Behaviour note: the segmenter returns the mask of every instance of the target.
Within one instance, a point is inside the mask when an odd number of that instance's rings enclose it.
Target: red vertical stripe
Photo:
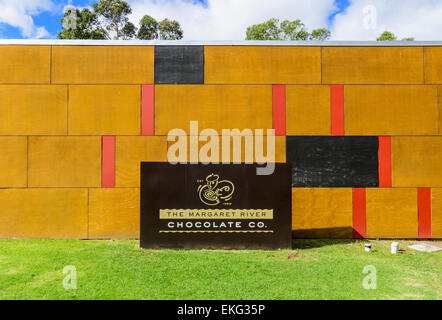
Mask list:
[[[388,188],[392,187],[392,182],[391,149],[391,136],[379,136],[379,149],[378,153],[379,169],[379,187],[384,188]]]
[[[366,238],[366,188],[353,188],[353,238],[360,239]]]
[[[102,139],[102,188],[114,188],[115,186],[115,136],[103,136]]]
[[[331,113],[331,136],[342,136],[345,134],[344,123],[344,85],[331,85],[330,88]]]
[[[154,121],[155,99],[155,90],[154,85],[142,85],[141,113],[141,135],[146,136],[154,136]]]
[[[421,239],[428,239],[432,237],[431,234],[431,188],[418,188],[418,237]]]
[[[273,85],[273,127],[275,130],[275,136],[286,136],[286,85]]]

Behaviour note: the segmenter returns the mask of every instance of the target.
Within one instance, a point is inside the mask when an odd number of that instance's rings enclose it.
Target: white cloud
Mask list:
[[[35,25],[32,16],[38,14],[43,11],[49,11],[53,8],[53,4],[51,0],[0,0],[0,23],[4,23],[20,29],[23,37],[28,38],[40,38],[49,36],[48,31],[43,27],[39,27]]]
[[[388,30],[393,32],[399,39],[407,37],[413,37],[417,40],[442,40],[442,0],[351,0],[351,3],[346,12],[336,15],[332,29],[332,40],[375,40],[383,31]],[[376,7],[376,25],[374,29],[368,29],[364,27],[364,18],[368,18],[363,10],[368,5]]]
[[[159,20],[166,18],[176,19],[180,22],[184,32],[184,39],[189,40],[245,40],[247,26],[263,22],[271,18],[288,19],[292,20],[300,18],[310,30],[321,27],[326,27],[328,17],[335,9],[333,0],[208,0],[207,7],[190,0],[129,0],[133,10],[132,20],[137,26],[141,17],[148,14]]]

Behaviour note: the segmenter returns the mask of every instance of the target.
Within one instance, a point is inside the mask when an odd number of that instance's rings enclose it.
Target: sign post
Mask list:
[[[256,175],[257,164],[178,164],[143,162],[141,166],[141,206],[140,229],[141,247],[148,249],[274,249],[291,248],[291,165],[282,163],[275,164],[275,172],[270,175]]]

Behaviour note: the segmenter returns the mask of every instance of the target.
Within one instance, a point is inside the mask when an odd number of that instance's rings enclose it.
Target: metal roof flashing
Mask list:
[[[16,39],[0,39],[0,45],[49,45],[54,46],[58,45],[69,46],[154,46],[165,46],[169,45],[178,46],[183,45],[187,46],[192,45],[217,46],[319,46],[326,47],[341,46],[345,47],[350,46],[354,46],[361,47],[366,46],[389,47],[403,47],[442,46],[442,41],[269,41],[241,40],[237,41],[199,40],[192,41],[186,40],[101,40],[38,40]]]

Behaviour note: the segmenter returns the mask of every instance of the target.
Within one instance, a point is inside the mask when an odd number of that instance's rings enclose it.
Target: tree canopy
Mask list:
[[[247,28],[246,36],[246,40],[328,40],[331,35],[330,31],[326,28],[316,29],[309,33],[304,23],[298,19],[292,21],[286,20],[280,22],[279,19],[274,18],[262,23],[253,25]]]
[[[152,17],[148,15],[143,16],[139,23],[139,28],[129,21],[129,17],[132,12],[130,5],[126,1],[120,0],[99,0],[93,4],[93,11],[87,8],[80,9],[70,6],[65,9],[64,15],[61,21],[63,28],[58,34],[58,39],[103,39],[128,40],[132,39],[151,40],[159,39],[164,40],[178,40],[183,38],[183,31],[178,21],[166,19],[158,22]]]
[[[393,32],[385,30],[376,40],[379,41],[396,41],[398,40],[396,36],[395,36]],[[404,41],[414,41],[414,38],[410,37],[406,38],[401,39]]]

